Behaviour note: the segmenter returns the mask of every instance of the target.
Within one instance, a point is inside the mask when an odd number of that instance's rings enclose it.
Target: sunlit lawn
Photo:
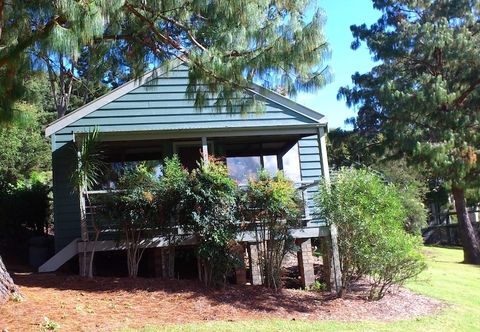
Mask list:
[[[327,321],[316,322],[290,321],[277,320],[269,321],[223,322],[201,323],[181,325],[173,325],[145,328],[143,332],[170,331],[301,331],[428,331],[480,331],[480,267],[462,264],[463,253],[461,249],[451,248],[425,247],[428,254],[429,268],[414,281],[409,282],[406,287],[415,292],[439,299],[449,305],[436,316],[419,318],[403,321],[385,323],[373,322],[342,323]],[[124,330],[131,332],[135,330]]]

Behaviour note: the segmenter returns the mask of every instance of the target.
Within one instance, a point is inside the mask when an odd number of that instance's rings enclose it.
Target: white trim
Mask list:
[[[319,124],[311,124],[309,125],[285,126],[263,127],[236,127],[189,129],[155,130],[157,129],[138,131],[118,131],[102,132],[102,141],[125,141],[125,134],[128,133],[128,141],[140,140],[161,139],[198,139],[208,130],[211,134],[210,138],[225,137],[263,136],[280,135],[318,135]],[[77,137],[83,133],[77,132]],[[198,143],[200,147],[202,143]]]
[[[250,84],[250,90],[255,93],[261,96],[276,103],[284,106],[299,114],[304,116],[321,124],[327,124],[327,118],[322,114],[316,111],[298,103],[286,97],[266,88],[254,83]]]
[[[319,175],[323,176],[326,182],[329,183],[330,181],[329,167],[328,162],[326,145],[325,132],[325,128],[321,127],[319,128],[318,129],[318,135],[319,151],[321,167],[321,174]]]

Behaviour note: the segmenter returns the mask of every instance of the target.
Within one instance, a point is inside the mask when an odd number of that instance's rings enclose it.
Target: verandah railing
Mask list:
[[[88,191],[89,200],[91,204],[89,205],[85,195],[84,195],[81,203],[85,214],[81,224],[81,231],[83,240],[90,238],[96,233],[92,224],[92,216],[96,225],[100,230],[100,240],[113,240],[117,238],[120,230],[120,226],[118,222],[108,221],[103,215],[104,207],[101,202],[101,196],[112,192],[107,190],[96,190],[92,191]],[[318,181],[301,181],[294,184],[298,190],[304,203],[304,209],[302,217],[299,221],[299,227],[321,226],[322,222],[315,219],[311,210],[313,204],[311,194],[307,189],[318,187]],[[172,235],[184,235],[183,230],[177,226],[173,225],[167,230],[163,228],[157,230],[157,235],[155,230],[149,229],[150,235],[158,236],[167,234],[167,232]],[[247,185],[240,185],[240,188],[245,187]]]

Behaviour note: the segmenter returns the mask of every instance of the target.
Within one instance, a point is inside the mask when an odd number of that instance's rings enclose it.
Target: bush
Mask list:
[[[170,205],[170,209],[166,211],[167,215],[173,218],[184,231],[195,236],[198,245],[196,254],[200,264],[199,269],[199,278],[207,285],[222,286],[226,281],[226,274],[240,264],[240,260],[232,251],[237,233],[239,229],[235,219],[237,186],[233,180],[229,178],[226,165],[220,160],[210,157],[208,165],[201,163],[198,168],[189,173],[186,169],[183,169],[177,157],[165,160],[164,174],[160,181],[160,185],[166,205]]]
[[[261,170],[258,176],[258,180],[250,178],[247,188],[242,199],[242,220],[248,220],[250,229],[256,233],[257,243],[258,260],[260,264],[264,284],[268,287],[277,289],[281,287],[281,264],[286,254],[297,250],[290,232],[292,228],[300,226],[298,221],[301,217],[303,203],[298,191],[294,186],[294,183],[284,176],[282,172],[271,174],[264,170]]]
[[[420,251],[421,243],[418,238],[405,232],[404,223],[407,214],[394,185],[385,184],[379,177],[365,170],[344,169],[334,173],[331,184],[324,182],[319,186],[319,193],[314,197],[318,216],[331,224],[335,224],[338,230],[338,241],[340,261],[340,266],[342,274],[342,289],[338,295],[342,296],[348,291],[352,281],[363,276],[370,282],[369,299],[376,300],[382,298],[387,290],[392,286],[401,284],[406,280],[415,276],[425,269],[426,265]]]
[[[30,233],[37,236],[41,236],[45,234],[52,217],[51,198],[51,187],[33,176],[32,179],[26,182],[19,181],[16,186],[0,180],[0,216],[0,231],[3,236],[16,236],[22,233],[25,229]]]

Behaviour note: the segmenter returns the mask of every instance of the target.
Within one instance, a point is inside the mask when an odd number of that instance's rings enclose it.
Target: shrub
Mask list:
[[[236,204],[235,200],[237,189],[235,182],[229,178],[226,165],[219,160],[209,156],[209,164],[200,163],[197,168],[189,173],[181,167],[178,157],[166,160],[161,184],[162,192],[168,193],[167,200],[173,209],[167,213],[173,217],[181,228],[188,233],[194,235],[198,244],[196,254],[200,264],[199,269],[199,278],[207,285],[223,285],[226,281],[226,273],[240,263],[239,259],[232,253],[231,248],[235,240],[238,229],[235,218]]]
[[[29,181],[18,181],[16,186],[0,180],[0,214],[3,216],[0,219],[0,232],[4,236],[21,234],[23,229],[27,229],[29,233],[39,236],[44,235],[51,221],[51,188],[44,179],[39,179],[33,173]]]
[[[385,184],[379,177],[365,170],[357,170],[344,168],[334,174],[330,184],[323,181],[319,187],[319,193],[314,197],[318,216],[331,224],[335,224],[338,230],[338,241],[340,261],[340,266],[342,274],[342,289],[339,294],[341,296],[348,291],[351,283],[355,278],[365,276],[370,283],[369,298],[373,300],[382,298],[387,290],[393,285],[402,283],[406,280],[415,276],[425,269],[426,265],[420,251],[420,242],[418,238],[405,232],[403,223],[407,215],[402,203],[402,198],[398,195],[394,185]]]
[[[257,180],[250,178],[248,185],[242,199],[242,219],[249,221],[249,226],[256,234],[260,266],[264,284],[275,289],[281,287],[281,265],[286,253],[296,251],[293,239],[290,233],[290,229],[299,226],[299,221],[302,211],[302,200],[292,181],[285,177],[282,172],[271,174],[264,170],[260,170]]]

